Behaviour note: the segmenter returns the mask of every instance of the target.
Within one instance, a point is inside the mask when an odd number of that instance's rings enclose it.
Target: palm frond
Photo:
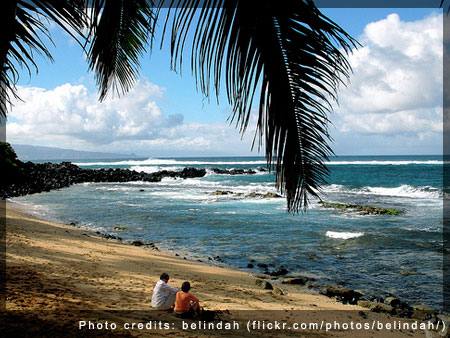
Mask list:
[[[343,78],[348,78],[351,68],[345,57],[357,43],[341,28],[323,15],[310,0],[292,1],[282,6],[269,0],[259,1],[257,5],[252,2],[241,0],[205,0],[201,9],[197,0],[179,0],[172,3],[172,8],[178,8],[173,15],[172,26],[172,65],[175,69],[182,61],[181,57],[192,20],[198,15],[198,23],[194,32],[191,63],[200,90],[206,95],[210,95],[210,84],[213,83],[217,97],[219,93],[223,66],[225,73],[225,80],[228,99],[233,108],[231,119],[237,122],[243,133],[247,128],[254,95],[260,83],[261,87],[257,131],[259,147],[265,141],[267,162],[269,167],[276,161],[277,188],[286,194],[289,211],[298,211],[308,205],[309,196],[317,196],[329,172],[324,163],[332,152],[327,142],[331,140],[327,128],[328,121],[327,115],[331,110],[330,100],[336,99],[337,89]]]
[[[92,8],[91,30],[89,34],[91,45],[88,52],[89,68],[95,71],[98,86],[100,90],[100,100],[104,99],[111,88],[117,92],[126,92],[132,87],[138,75],[139,64],[139,58],[145,51],[153,36],[153,22],[154,16],[151,1],[145,0],[130,1],[126,0],[109,1],[101,0],[93,0]]]
[[[45,44],[42,40],[42,37],[46,38],[52,43],[51,37],[48,30],[40,19],[52,20],[77,40],[77,35],[82,36],[81,29],[86,23],[84,19],[84,1],[80,0],[71,1],[59,0],[49,0],[45,1],[39,0],[17,0],[19,1],[7,0],[0,18],[4,26],[0,40],[0,83],[1,87],[0,92],[0,115],[6,118],[7,112],[7,107],[10,103],[10,94],[17,97],[15,85],[19,79],[19,72],[17,67],[25,68],[31,77],[31,68],[34,68],[38,73],[38,67],[34,60],[34,54],[37,53],[53,60]]]

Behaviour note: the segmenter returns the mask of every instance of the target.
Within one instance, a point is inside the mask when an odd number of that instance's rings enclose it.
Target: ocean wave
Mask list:
[[[415,160],[410,160],[388,161],[390,160],[383,161],[377,160],[374,160],[370,161],[332,161],[325,163],[328,165],[409,165],[413,164],[426,165],[437,165],[448,164],[448,161],[442,162],[444,161],[434,160],[421,161]]]
[[[344,240],[353,238],[357,238],[362,236],[365,234],[362,232],[341,232],[331,231],[327,231],[325,235],[327,237],[335,239],[344,239]]]
[[[440,199],[442,196],[440,189],[435,187],[429,186],[424,186],[416,187],[408,185],[402,185],[398,187],[373,187],[369,186],[356,189],[350,189],[342,185],[335,184],[324,187],[325,193],[336,192],[342,192],[355,194],[372,195],[384,196],[401,197],[415,198],[424,199]]]
[[[144,166],[148,165],[152,166],[165,165],[258,165],[256,164],[266,165],[266,161],[262,160],[246,161],[206,161],[188,160],[166,159],[149,158],[144,160],[128,160],[112,162],[85,162],[73,163],[79,166],[102,166],[119,165],[140,166]]]
[[[168,166],[164,167],[158,166],[141,166],[135,165],[130,167],[130,170],[133,170],[138,172],[153,173],[164,170],[171,171],[180,171],[184,169],[184,167],[182,166]]]

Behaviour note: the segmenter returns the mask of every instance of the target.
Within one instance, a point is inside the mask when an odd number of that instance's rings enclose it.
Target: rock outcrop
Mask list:
[[[188,178],[203,177],[206,173],[206,169],[185,168],[181,171],[167,171],[165,170],[149,174],[126,169],[97,169],[99,170],[81,168],[69,162],[53,163],[45,163],[41,164],[30,162],[25,163],[18,161],[15,166],[13,174],[9,174],[7,180],[3,179],[0,185],[0,193],[3,198],[20,196],[63,188],[77,183],[94,182],[125,182],[134,181],[157,182],[161,181],[164,177],[181,178]]]

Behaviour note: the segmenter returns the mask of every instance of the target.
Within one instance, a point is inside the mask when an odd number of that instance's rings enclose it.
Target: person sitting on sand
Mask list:
[[[176,316],[183,318],[192,318],[196,315],[200,316],[201,312],[199,301],[195,296],[189,293],[190,287],[190,283],[186,281],[181,285],[181,291],[177,291],[174,311]]]
[[[175,302],[176,296],[178,289],[167,284],[169,280],[169,275],[166,273],[162,273],[159,280],[156,284],[153,291],[151,305],[155,308],[161,310],[168,310],[172,308]]]

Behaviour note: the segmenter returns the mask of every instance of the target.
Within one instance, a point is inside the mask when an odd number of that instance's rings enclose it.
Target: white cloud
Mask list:
[[[442,15],[435,15],[413,22],[403,22],[397,14],[390,14],[386,19],[370,23],[366,27],[360,41],[363,46],[352,54],[349,59],[354,73],[347,88],[343,88],[339,94],[340,106],[335,109],[336,113],[333,117],[333,122],[338,131],[350,135],[360,134],[392,136],[396,134],[403,134],[419,142],[432,134],[437,139],[442,133],[443,44]]]
[[[144,80],[138,83],[132,91],[120,98],[108,98],[100,104],[96,93],[91,93],[82,85],[65,84],[50,90],[32,87],[20,87],[17,92],[23,101],[15,101],[9,117],[12,121],[7,124],[7,136],[10,141],[18,143],[25,139],[33,139],[38,140],[42,137],[48,139],[65,137],[67,141],[74,140],[84,141],[93,144],[108,144],[115,140],[138,139],[156,139],[163,130],[182,123],[183,118],[181,114],[165,116],[155,100],[163,98],[163,90],[159,87]]]
[[[164,99],[164,90],[156,85],[142,79],[127,95],[116,98],[109,97],[101,104],[96,93],[92,93],[83,85],[65,84],[50,90],[33,87],[18,87],[18,93],[22,100],[14,102],[14,106],[9,115],[7,126],[7,138],[10,143],[54,146],[82,150],[101,151],[167,155],[171,153],[178,155],[209,152],[209,154],[249,154],[253,132],[247,132],[242,142],[237,130],[225,122],[209,123],[183,123],[183,114],[166,115],[157,102]]]

